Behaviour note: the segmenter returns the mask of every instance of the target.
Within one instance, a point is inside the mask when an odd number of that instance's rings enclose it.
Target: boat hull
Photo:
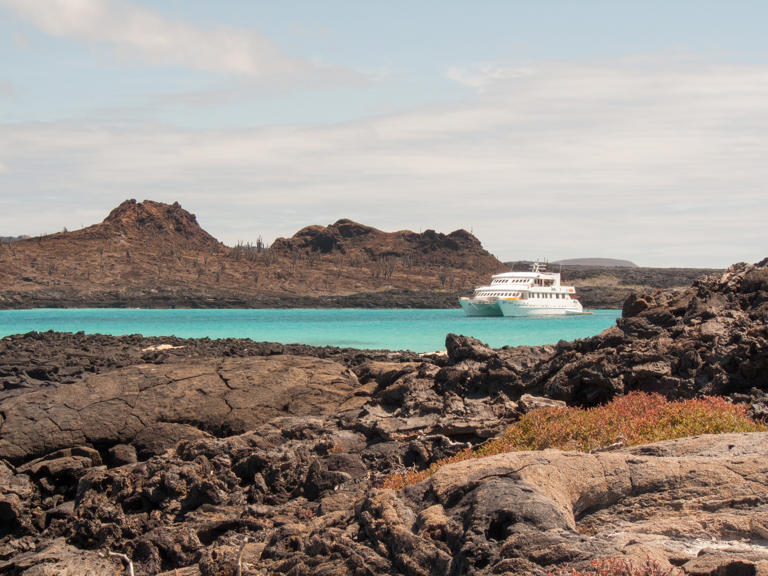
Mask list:
[[[569,315],[577,315],[583,313],[583,307],[578,301],[572,300],[554,303],[558,305],[550,305],[532,304],[525,300],[498,300],[497,305],[503,316],[508,317],[552,316]]]
[[[473,316],[498,317],[503,315],[498,305],[497,301],[489,302],[485,300],[466,298],[460,298],[459,303],[467,316]]]

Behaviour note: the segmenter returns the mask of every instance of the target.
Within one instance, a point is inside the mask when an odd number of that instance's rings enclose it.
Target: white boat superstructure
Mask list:
[[[559,273],[547,272],[545,264],[535,262],[530,272],[515,272],[503,273],[492,276],[490,284],[476,288],[472,296],[459,298],[460,305],[468,316],[505,316],[514,317],[525,316],[583,314],[583,307],[576,297],[575,287],[562,285]]]

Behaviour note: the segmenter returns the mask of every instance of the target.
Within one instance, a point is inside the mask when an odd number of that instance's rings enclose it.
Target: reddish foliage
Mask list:
[[[662,567],[655,561],[649,558],[640,566],[636,566],[627,560],[615,558],[606,558],[593,561],[591,567],[585,570],[578,570],[565,568],[561,568],[548,574],[548,576],[682,576],[683,572],[679,568],[666,569]]]
[[[721,397],[668,401],[662,395],[633,392],[617,398],[602,406],[586,409],[568,407],[537,410],[526,414],[501,436],[487,443],[475,451],[467,450],[432,464],[428,469],[389,476],[381,486],[386,488],[400,489],[428,478],[444,465],[469,459],[522,450],[542,450],[548,448],[588,451],[621,442],[627,445],[635,445],[702,434],[766,431],[768,427],[749,418],[746,405],[731,403]]]

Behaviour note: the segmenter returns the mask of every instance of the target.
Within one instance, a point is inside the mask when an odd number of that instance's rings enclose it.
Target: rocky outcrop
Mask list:
[[[335,362],[300,356],[281,356],[269,359],[261,358],[236,359],[167,366],[152,364],[140,365],[90,377],[67,386],[47,387],[0,401],[0,412],[4,415],[0,427],[0,457],[17,463],[60,448],[83,444],[102,446],[131,442],[143,431],[157,423],[186,424],[218,436],[237,434],[255,428],[280,415],[313,416],[325,415],[351,408],[362,403],[354,399],[358,380],[350,371]]]
[[[768,518],[768,467],[765,462],[767,434],[747,434],[685,439],[608,453],[590,454],[553,451],[512,453],[442,467],[431,479],[407,489],[403,495],[388,494],[389,506],[404,508],[393,521],[392,530],[381,530],[393,541],[397,523],[429,511],[432,521],[429,532],[422,537],[425,550],[437,544],[450,551],[452,573],[491,574],[505,572],[537,574],[549,566],[567,564],[575,568],[586,568],[593,558],[619,556],[642,561],[647,555],[665,563],[698,565],[697,554],[708,546],[720,549],[722,565],[742,559],[745,552],[751,553],[749,565],[768,562],[768,552],[760,545]],[[411,521],[412,531],[418,533],[419,521]]]
[[[632,390],[656,391],[673,398],[701,395],[725,395],[740,401],[749,401],[763,411],[768,382],[768,268],[764,265],[738,264],[723,273],[704,277],[683,293],[654,292],[634,295],[627,299],[617,326],[595,337],[570,343],[561,342],[551,359],[539,365],[531,387],[552,398],[589,405]]]
[[[486,269],[490,272],[499,272],[504,266],[483,249],[480,241],[466,230],[458,230],[446,235],[429,229],[421,233],[408,231],[386,232],[351,221],[345,218],[326,227],[316,225],[303,228],[290,238],[278,238],[272,247],[275,251],[290,254],[319,252],[325,254],[338,253],[357,256],[376,261],[400,259],[405,259],[410,266],[421,266],[428,262],[442,265],[448,268],[456,268],[461,261],[472,261],[474,266]]]
[[[170,205],[149,200],[141,202],[131,199],[122,203],[109,213],[102,224],[71,233],[76,235],[81,234],[85,236],[101,234],[141,240],[148,235],[157,235],[175,244],[181,243],[201,249],[216,251],[226,249],[222,244],[200,227],[195,216],[182,208],[177,201]]]

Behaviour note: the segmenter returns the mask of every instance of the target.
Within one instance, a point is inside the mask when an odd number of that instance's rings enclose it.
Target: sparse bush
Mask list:
[[[768,431],[768,426],[748,417],[746,404],[732,404],[720,397],[669,401],[659,394],[632,392],[601,406],[585,409],[571,407],[542,409],[525,414],[520,420],[508,428],[504,434],[475,450],[468,449],[434,463],[428,469],[392,475],[386,478],[381,486],[398,490],[432,476],[441,466],[469,459],[516,451],[539,450],[550,448],[587,451],[611,445],[619,440],[629,446],[702,434]]]
[[[251,262],[254,262],[258,260],[260,254],[267,252],[267,246],[259,235],[255,245],[249,242],[247,244],[240,241],[233,247],[229,249],[230,257],[236,261],[243,260]]]

